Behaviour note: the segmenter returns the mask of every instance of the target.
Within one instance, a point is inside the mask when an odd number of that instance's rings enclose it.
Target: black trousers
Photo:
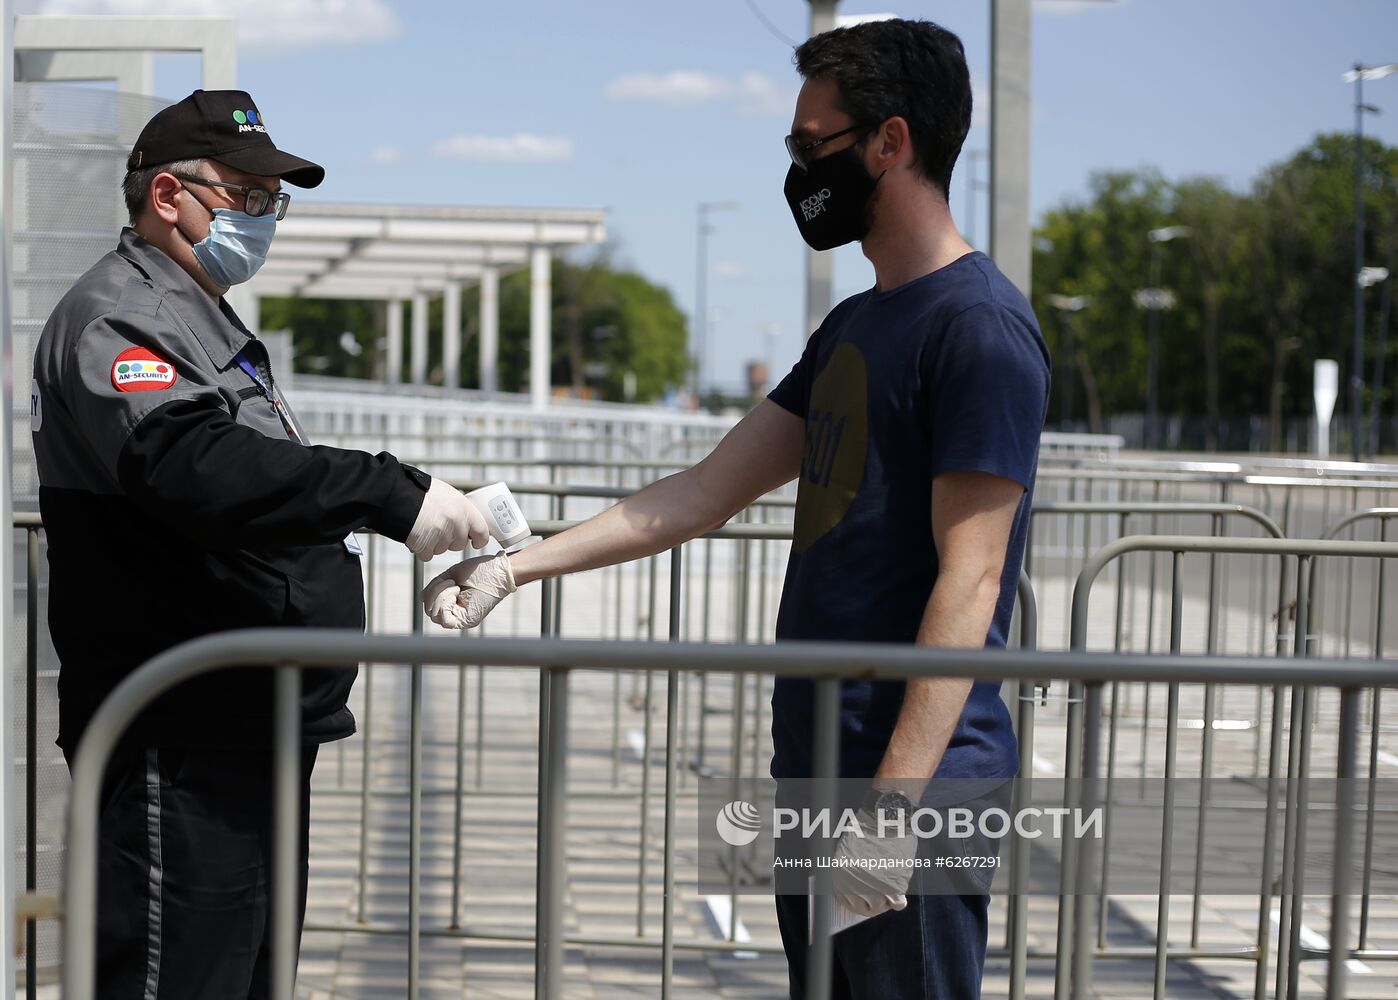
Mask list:
[[[256,1000],[270,996],[274,778],[273,755],[268,751],[149,748],[118,752],[104,777],[100,815],[98,881],[97,995],[105,1000]],[[310,777],[317,747],[302,747],[298,869],[298,942],[306,904]]]

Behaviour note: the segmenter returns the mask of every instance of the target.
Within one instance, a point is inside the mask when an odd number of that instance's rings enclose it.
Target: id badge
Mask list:
[[[348,552],[354,555],[359,556],[363,554],[363,549],[354,534],[350,533],[344,538],[344,544]]]

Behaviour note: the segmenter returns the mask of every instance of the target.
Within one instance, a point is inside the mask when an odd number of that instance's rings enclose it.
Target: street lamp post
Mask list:
[[[1380,310],[1378,329],[1378,338],[1373,379],[1374,391],[1371,399],[1368,436],[1368,454],[1378,455],[1382,389],[1384,385],[1388,329],[1390,321],[1394,280],[1393,275],[1396,266],[1395,255],[1398,233],[1390,234],[1388,264]]]
[[[696,240],[696,285],[694,331],[695,336],[694,355],[694,386],[696,395],[702,392],[704,377],[708,375],[707,279],[708,275],[707,238],[712,231],[708,221],[709,214],[716,212],[736,210],[739,206],[734,202],[699,202],[697,214],[698,218]]]
[[[1174,295],[1160,286],[1162,263],[1161,244],[1190,235],[1190,228],[1177,225],[1150,230],[1148,234],[1151,245],[1150,272],[1150,287],[1138,291],[1135,296],[1136,305],[1148,311],[1147,415],[1145,439],[1146,448],[1152,450],[1158,447],[1159,399],[1158,347],[1160,324],[1159,313],[1174,306]]]
[[[1363,359],[1364,289],[1358,278],[1364,267],[1364,177],[1363,154],[1363,117],[1366,112],[1377,113],[1378,108],[1363,103],[1363,81],[1380,79],[1398,71],[1398,64],[1371,66],[1356,63],[1353,69],[1344,75],[1344,79],[1355,84],[1355,222],[1354,245],[1355,254],[1354,319],[1350,389],[1351,452],[1353,460],[1357,462],[1361,459],[1361,443],[1362,399],[1364,384]]]
[[[1385,284],[1385,302],[1382,308],[1380,339],[1380,350],[1376,365],[1374,399],[1371,410],[1372,416],[1372,436],[1377,434],[1378,398],[1382,387],[1383,371],[1383,354],[1386,350],[1386,331],[1389,295],[1389,286]],[[1390,277],[1390,269],[1386,267],[1376,267],[1364,266],[1359,269],[1356,282],[1356,289],[1361,298],[1365,290],[1375,285],[1388,282]],[[1377,452],[1377,441],[1373,439],[1370,443],[1370,451]],[[1359,447],[1356,443],[1354,449],[1358,460]],[[1363,384],[1361,368],[1360,387],[1362,391]],[[1357,399],[1359,393],[1354,393]]]
[[[1074,407],[1075,383],[1074,372],[1076,361],[1076,340],[1075,315],[1090,304],[1090,297],[1082,295],[1073,296],[1054,294],[1049,296],[1049,304],[1058,312],[1065,335],[1065,353],[1067,370],[1064,376],[1061,421],[1063,428],[1069,431]]]

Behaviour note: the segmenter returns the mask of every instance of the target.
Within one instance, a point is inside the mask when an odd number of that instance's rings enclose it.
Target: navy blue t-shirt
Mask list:
[[[1026,538],[1051,372],[1047,349],[1029,304],[986,255],[975,251],[932,273],[886,291],[869,290],[839,303],[809,341],[801,359],[768,398],[807,422],[791,552],[776,627],[777,640],[835,640],[914,643],[939,569],[931,528],[931,482],[943,471],[975,471],[1013,480],[1025,488],[1009,540],[998,603],[985,645],[1003,648],[1011,621]],[[1017,772],[1017,750],[1009,713],[999,697],[1000,682],[976,682],[936,775],[945,778],[1009,778]],[[841,767],[844,778],[871,778],[882,760],[902,703],[905,683],[857,680],[842,683]],[[773,699],[774,778],[811,777],[814,688],[809,680],[777,679]]]

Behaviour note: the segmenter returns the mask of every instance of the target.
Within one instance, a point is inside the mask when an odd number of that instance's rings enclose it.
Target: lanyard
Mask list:
[[[240,353],[235,357],[238,364],[252,379],[261,393],[273,406],[289,438],[303,444],[307,443],[301,437],[279,398],[263,380],[256,367]]]
[[[264,381],[254,365],[239,352],[235,359],[240,367],[253,381],[261,393],[273,406],[289,438],[297,443],[308,444],[298,432],[289,414],[278,397]],[[343,542],[348,552],[357,557],[362,555],[363,550],[352,532],[345,537]]]

